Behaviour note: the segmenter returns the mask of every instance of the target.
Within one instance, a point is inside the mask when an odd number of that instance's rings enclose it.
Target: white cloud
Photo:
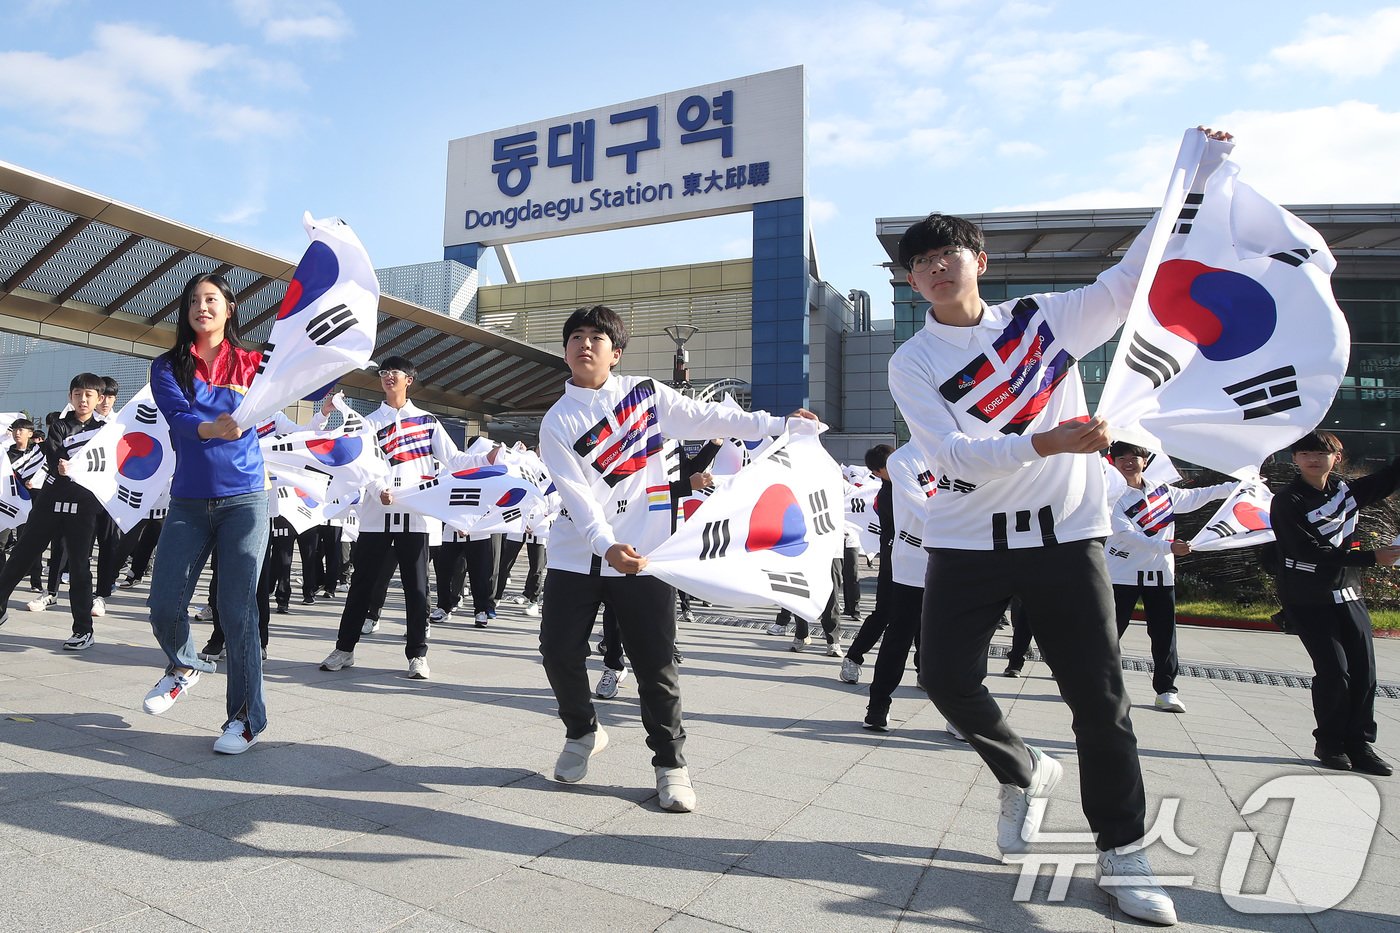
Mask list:
[[[1043,157],[1046,153],[1043,147],[1034,143],[1023,140],[1010,140],[998,144],[996,148],[997,155],[1002,158],[1013,159],[1037,159]]]
[[[826,223],[836,218],[840,212],[835,202],[810,196],[807,200],[807,207],[812,225],[818,225]]]
[[[268,0],[234,0],[234,9],[243,22],[261,30],[265,39],[273,43],[286,44],[307,40],[334,43],[348,37],[352,31],[351,24],[341,8],[328,0],[302,0],[298,2],[281,2],[274,4]]]
[[[1061,83],[1060,100],[1065,107],[1091,107],[1118,106],[1132,100],[1169,91],[1201,77],[1210,68],[1212,57],[1205,42],[1197,41],[1180,46],[1162,46],[1117,52],[1108,57],[1105,70],[1099,74],[1091,73],[1081,78],[1069,78]]]
[[[1325,14],[1310,17],[1304,21],[1301,38],[1269,51],[1269,63],[1282,69],[1319,71],[1345,80],[1379,75],[1400,53],[1400,6],[1373,11],[1368,17],[1339,17]],[[1273,70],[1268,64],[1257,69],[1255,74],[1268,74]]]

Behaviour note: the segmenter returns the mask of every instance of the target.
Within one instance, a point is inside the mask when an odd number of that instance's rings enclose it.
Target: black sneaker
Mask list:
[[[198,658],[205,661],[216,662],[220,660],[224,660],[226,656],[226,648],[223,643],[211,640],[197,653]]]
[[[274,612],[278,614],[289,614],[289,603],[278,602],[275,607]]]
[[[1342,771],[1351,771],[1353,767],[1351,759],[1346,753],[1336,750],[1329,750],[1319,745],[1314,748],[1314,755],[1323,766],[1330,769]]]
[[[307,595],[303,597],[302,602],[303,605],[313,605],[316,601],[316,597],[313,595]]]
[[[863,727],[868,730],[880,732],[889,732],[889,725],[888,710],[883,710],[869,709],[863,723]]]
[[[1380,776],[1391,776],[1393,772],[1393,766],[1378,755],[1370,744],[1362,744],[1348,749],[1346,757],[1349,758],[1352,770],[1358,772]]]
[[[1009,678],[1019,678],[1022,674],[1022,668],[1015,666],[1008,666],[1003,673],[1003,676]]]

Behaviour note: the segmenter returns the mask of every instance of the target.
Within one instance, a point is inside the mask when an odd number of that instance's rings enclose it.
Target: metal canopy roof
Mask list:
[[[258,345],[265,341],[295,268],[293,263],[0,162],[0,330],[152,359],[172,346],[179,294],[190,277],[207,271],[222,274],[237,294],[243,336]],[[384,294],[381,298],[375,359],[394,353],[411,357],[419,370],[413,395],[419,405],[484,414],[543,412],[560,394],[569,369],[560,355]],[[378,396],[379,380],[365,371],[346,375],[340,382],[355,395]]]
[[[1015,277],[1040,275],[1052,270],[1061,275],[1094,275],[1116,262],[1135,236],[1152,219],[1156,210],[1144,208],[1015,212],[961,215],[982,227],[986,238],[986,251],[993,260],[1016,260]],[[1344,276],[1362,273],[1389,276],[1400,274],[1400,205],[1391,204],[1287,206],[1289,210],[1322,234],[1338,261],[1338,273]],[[923,216],[884,218],[876,220],[876,235],[889,258],[886,264],[900,280],[906,272],[898,265],[898,240],[908,228]]]

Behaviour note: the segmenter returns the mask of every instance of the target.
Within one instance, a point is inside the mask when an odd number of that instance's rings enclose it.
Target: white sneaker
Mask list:
[[[1154,704],[1157,709],[1174,713],[1182,713],[1186,712],[1186,707],[1175,691],[1169,691],[1157,695]]]
[[[838,635],[833,641],[828,644],[826,653],[828,657],[835,657],[844,658],[845,653]]]
[[[490,619],[489,615],[485,612],[479,612],[475,614],[474,621],[474,625],[477,627],[484,627],[488,626]]]
[[[143,702],[143,709],[148,714],[159,715],[167,711],[197,683],[200,677],[200,671],[192,669],[188,674],[166,673],[146,695]]]
[[[950,722],[945,720],[945,724],[944,728],[946,733],[954,739],[965,743],[969,740]]]
[[[411,679],[424,680],[429,680],[431,676],[430,668],[425,657],[419,657],[410,659],[408,667],[408,677]]]
[[[196,620],[206,622],[212,621],[214,616],[214,610],[212,605],[204,605],[195,615]]]
[[[687,768],[683,767],[676,768],[656,767],[655,771],[659,805],[663,810],[680,813],[693,812],[696,806],[696,796],[690,781]]]
[[[510,601],[517,606],[524,606],[530,603],[523,595],[518,595],[511,597]]]
[[[534,617],[539,617],[541,614],[541,604],[537,601],[530,601],[526,603],[524,611],[527,616]]]
[[[27,609],[32,612],[37,612],[45,610],[57,601],[56,595],[45,593],[39,597],[26,603]]]
[[[568,739],[556,762],[554,777],[559,781],[567,783],[575,783],[583,779],[587,774],[589,759],[604,750],[608,744],[608,735],[600,725],[595,732],[576,739]]]
[[[859,683],[862,666],[853,661],[850,657],[845,657],[842,661],[839,678],[843,683],[855,684]]]
[[[84,650],[90,647],[96,642],[92,633],[84,634],[73,634],[62,643],[65,650],[76,651]]]
[[[259,740],[258,736],[252,734],[248,726],[243,720],[235,719],[226,725],[223,734],[214,742],[213,749],[216,753],[227,754],[240,754],[247,750]]]
[[[338,671],[342,669],[354,666],[354,656],[353,652],[348,652],[335,649],[320,665],[320,669],[324,671]]]
[[[1135,844],[1099,853],[1096,869],[1097,884],[1116,899],[1119,909],[1129,916],[1163,925],[1171,925],[1177,922],[1173,901],[1157,881],[1142,850]]]
[[[451,617],[451,611],[438,607],[433,610],[429,616],[429,621],[433,623],[439,623]]]
[[[101,617],[106,615],[107,611],[105,600],[101,597],[94,597],[92,601],[91,609],[90,613],[92,617]]]
[[[65,572],[61,574],[61,584],[68,585],[70,581],[70,577],[69,573]]]
[[[787,634],[787,625],[779,622],[772,622],[765,630],[766,635],[781,636]]]
[[[794,636],[793,640],[790,646],[792,652],[800,653],[804,651],[806,646],[811,642],[810,636],[808,637]]]
[[[627,670],[615,671],[609,668],[605,668],[601,676],[595,691],[595,696],[602,699],[611,699],[617,696],[620,683],[627,678]]]
[[[367,618],[362,625],[362,634],[372,634],[377,633],[380,629],[380,620]]]
[[[1035,748],[1028,747],[1034,763],[1030,784],[1026,789],[1013,784],[1003,784],[1000,789],[1001,807],[997,830],[997,847],[1004,854],[1025,854],[1038,833],[1048,799],[1062,776],[1063,770],[1059,763]]]

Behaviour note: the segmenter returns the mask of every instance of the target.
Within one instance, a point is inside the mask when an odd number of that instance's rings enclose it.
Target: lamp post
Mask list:
[[[673,357],[673,372],[672,385],[676,388],[687,388],[690,384],[688,365],[689,357],[685,344],[700,330],[697,326],[686,324],[673,324],[665,327],[664,332],[675,342],[675,353]]]

